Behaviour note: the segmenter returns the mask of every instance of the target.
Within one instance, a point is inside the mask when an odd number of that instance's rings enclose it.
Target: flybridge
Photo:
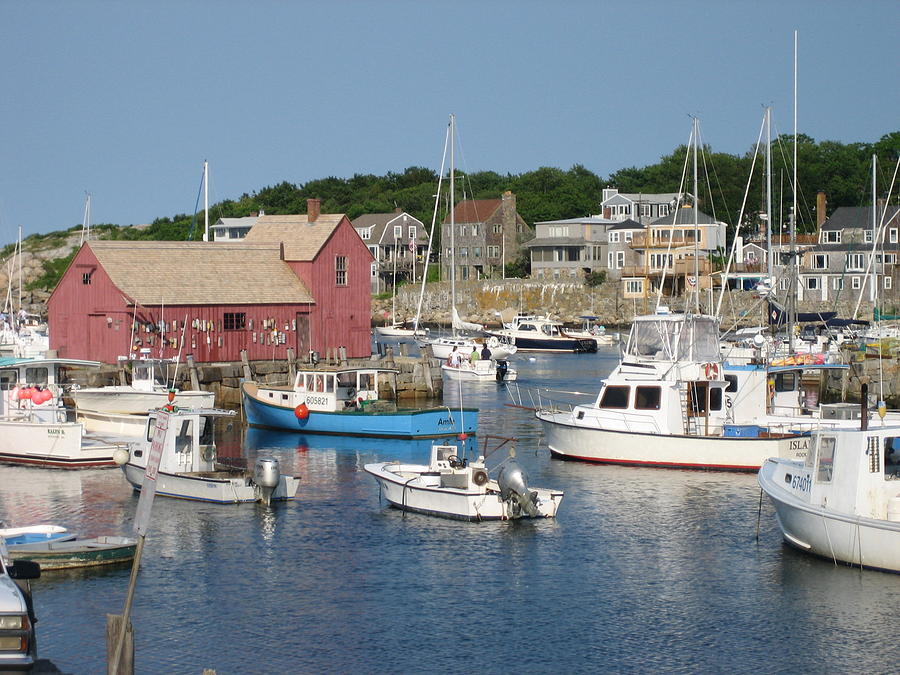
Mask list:
[[[716,318],[707,315],[671,314],[667,313],[635,317],[625,351],[625,357],[633,357],[641,360],[672,361],[716,362],[721,360],[719,352],[718,322]]]

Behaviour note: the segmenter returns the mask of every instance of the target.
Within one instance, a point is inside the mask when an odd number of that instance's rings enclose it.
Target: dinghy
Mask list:
[[[397,461],[366,464],[364,470],[376,479],[385,498],[394,507],[423,514],[471,521],[550,517],[555,517],[564,494],[562,491],[529,487],[523,469],[514,459],[514,449],[494,470],[496,477],[491,477],[483,455],[471,461],[461,456],[462,452],[457,445],[433,445],[428,466]]]

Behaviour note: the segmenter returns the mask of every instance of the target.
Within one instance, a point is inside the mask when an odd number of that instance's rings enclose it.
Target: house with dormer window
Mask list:
[[[667,216],[674,210],[679,202],[679,193],[646,194],[640,193],[621,193],[615,188],[604,188],[602,193],[601,210],[600,217],[617,221],[632,220],[646,226],[654,221]],[[684,201],[683,195],[680,201]]]
[[[395,269],[397,281],[414,283],[420,279],[424,269],[428,243],[427,231],[423,223],[412,215],[398,208],[394,212],[366,214],[360,215],[352,221],[352,225],[371,252],[374,260],[371,265],[370,276],[372,293],[382,293],[392,288]]]

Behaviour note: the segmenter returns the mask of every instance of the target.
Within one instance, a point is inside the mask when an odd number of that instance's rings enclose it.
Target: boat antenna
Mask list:
[[[446,158],[447,160],[448,147],[450,136],[450,128],[448,124],[438,181],[437,192],[433,212],[424,267],[414,326],[414,335],[418,332],[427,278],[427,268],[431,255],[433,243],[433,238],[440,201],[441,190]]]
[[[180,363],[180,358],[185,342],[185,335],[188,315],[186,313],[182,325],[182,330],[176,360],[176,365],[173,376],[172,387],[174,388]]]

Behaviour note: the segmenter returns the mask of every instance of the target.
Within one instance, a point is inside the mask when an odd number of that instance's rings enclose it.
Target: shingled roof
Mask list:
[[[243,242],[101,241],[89,241],[88,245],[117,288],[141,305],[177,304],[188,305],[253,304],[314,303],[312,295],[303,283],[282,259],[280,244],[248,244]]]
[[[309,224],[307,215],[262,215],[244,239],[247,243],[284,243],[285,261],[312,261],[330,237],[345,216],[341,214],[320,214],[315,222]]]
[[[467,200],[458,203],[454,210],[454,220],[455,224],[477,223],[485,222],[502,204],[502,199],[482,199],[478,200]],[[447,225],[450,221],[449,212],[443,222]]]

